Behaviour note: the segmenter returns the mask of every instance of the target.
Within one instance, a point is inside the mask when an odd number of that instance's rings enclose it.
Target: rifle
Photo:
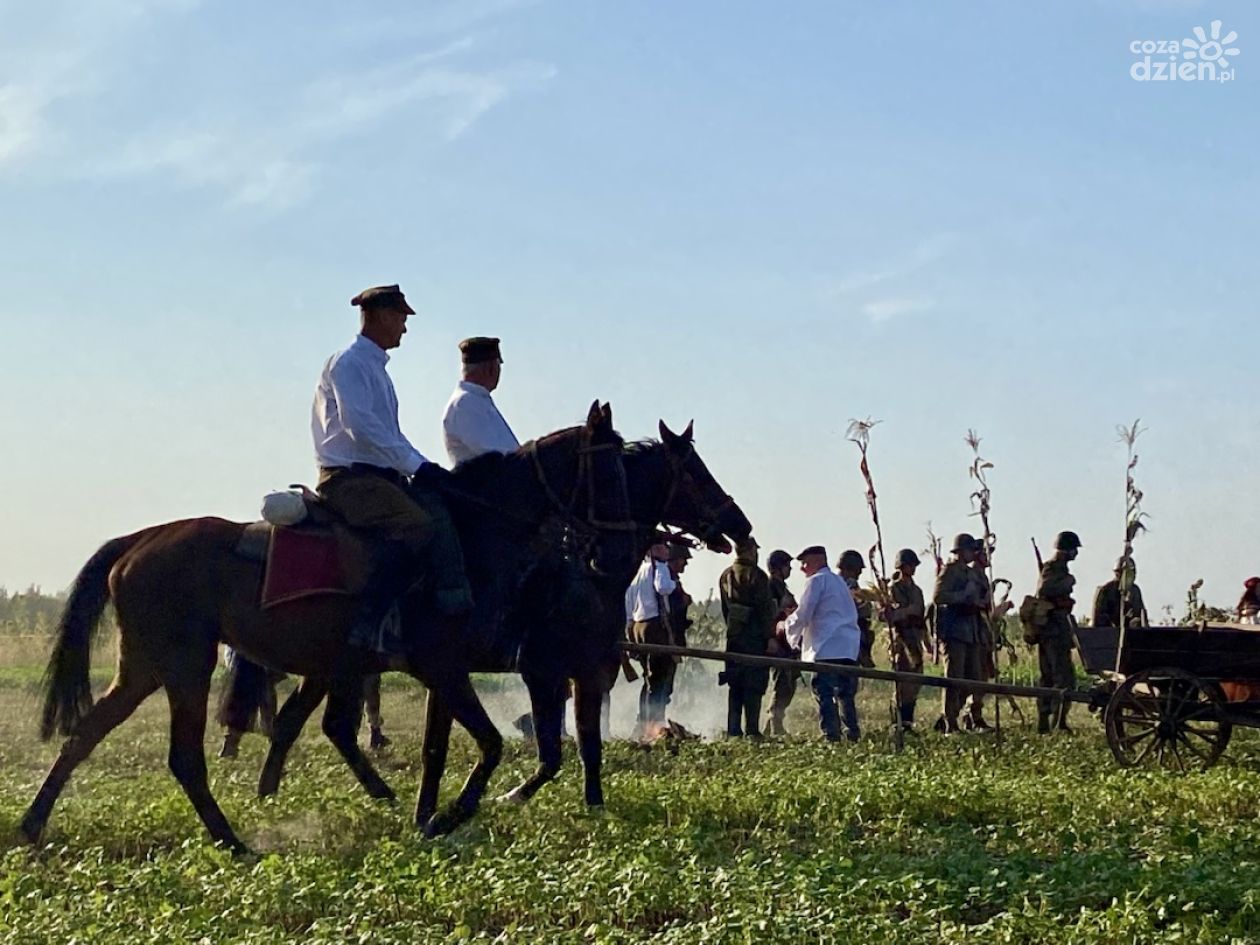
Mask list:
[[[1034,552],[1037,564],[1038,572],[1039,576],[1044,565],[1043,559],[1035,538],[1030,538]]]

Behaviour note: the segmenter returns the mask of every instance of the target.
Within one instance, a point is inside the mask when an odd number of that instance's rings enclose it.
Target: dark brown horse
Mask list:
[[[389,662],[352,650],[344,641],[355,603],[344,597],[311,597],[264,610],[258,604],[262,565],[236,552],[245,525],[212,517],[162,524],[106,543],[87,563],[75,580],[60,623],[46,681],[41,733],[45,740],[58,731],[70,735],[20,825],[27,839],[37,841],[67,780],[96,744],[158,688],[166,689],[171,715],[169,766],[213,838],[238,853],[245,850],[209,790],[203,746],[209,689],[220,641],[251,660],[276,670],[328,680],[340,703],[353,704],[359,694],[362,674],[395,668],[411,674],[439,697],[476,742],[481,754],[459,797],[430,830],[449,829],[473,815],[502,752],[502,740],[470,685],[468,623],[432,616],[419,593],[408,595],[400,606],[408,628],[406,657]],[[495,625],[493,607],[502,602],[501,588],[519,575],[519,559],[549,519],[558,515],[580,532],[585,519],[604,526],[626,508],[620,438],[613,429],[609,407],[593,404],[586,424],[550,435],[510,455],[489,454],[450,474],[451,489],[462,498],[453,504],[477,604],[473,626]],[[89,673],[91,640],[107,602],[113,600],[120,632],[116,677],[100,700],[92,703]],[[335,713],[324,729],[365,785],[375,796],[393,796],[359,751],[350,714]],[[614,549],[599,556],[605,566],[629,562],[629,533],[612,531]],[[417,820],[424,825],[434,812],[425,804],[417,804]]]
[[[631,516],[636,526],[634,554],[628,564],[597,575],[570,556],[549,551],[538,556],[527,572],[507,618],[518,628],[512,638],[521,640],[518,667],[530,693],[539,757],[538,770],[506,797],[524,802],[559,772],[561,761],[561,720],[569,681],[573,681],[579,744],[585,775],[585,796],[589,805],[602,805],[600,710],[603,696],[612,685],[621,662],[616,645],[624,629],[624,595],[660,523],[695,536],[714,550],[730,551],[724,537],[739,541],[752,533],[748,518],[717,483],[694,448],[691,425],[679,436],[660,423],[661,441],[632,444],[622,454]],[[277,791],[287,753],[328,688],[322,679],[308,677],[290,697],[276,718],[272,743],[259,784],[260,795]],[[422,778],[418,807],[422,814],[434,811],[445,763],[453,715],[440,694],[431,692],[427,704]],[[330,696],[323,728],[357,727],[357,707]],[[472,664],[477,672],[506,671],[502,664],[479,659]],[[351,724],[330,721],[343,712],[354,715]]]

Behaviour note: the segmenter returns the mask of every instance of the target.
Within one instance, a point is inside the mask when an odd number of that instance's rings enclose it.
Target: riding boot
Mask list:
[[[382,623],[391,606],[408,590],[416,578],[415,561],[403,543],[395,541],[381,542],[375,555],[374,568],[365,586],[358,596],[358,603],[348,637],[349,645],[390,656],[402,654],[405,650],[400,627],[397,633],[385,633]]]

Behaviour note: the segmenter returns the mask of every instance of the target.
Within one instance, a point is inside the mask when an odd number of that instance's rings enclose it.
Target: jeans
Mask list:
[[[860,735],[855,699],[858,681],[856,677],[836,675],[827,673],[816,673],[813,678],[812,689],[819,707],[820,728],[825,738],[830,741],[840,741],[840,715],[842,711],[848,740],[857,741]],[[816,662],[852,666],[857,665],[854,659],[823,659]]]

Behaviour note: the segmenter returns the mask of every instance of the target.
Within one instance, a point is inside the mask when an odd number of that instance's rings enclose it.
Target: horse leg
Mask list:
[[[310,716],[328,692],[328,680],[305,677],[287,698],[273,721],[271,744],[259,779],[258,796],[265,797],[274,794],[278,791],[288,753]]]
[[[598,677],[586,676],[575,681],[575,711],[579,751],[584,771],[584,796],[587,806],[602,807],[604,803],[601,772],[602,760],[602,729],[601,720],[603,704],[609,690]]]
[[[476,812],[492,774],[502,758],[503,739],[479,700],[467,674],[457,675],[452,673],[453,678],[445,679],[440,689],[440,698],[452,716],[476,741],[481,754],[455,801],[443,811],[434,816],[425,824],[424,833],[429,838],[450,832],[471,818]]]
[[[503,796],[502,800],[522,804],[532,798],[542,786],[554,779],[560,772],[562,761],[561,732],[565,700],[565,679],[529,679],[527,683],[530,695],[535,738],[539,763],[534,773],[522,783]]]
[[[322,724],[323,732],[338,750],[370,797],[392,801],[396,800],[396,794],[383,780],[359,747],[357,737],[363,706],[363,678],[358,676],[349,676],[336,679],[330,689]]]
[[[19,829],[28,841],[34,843],[39,840],[55,803],[77,765],[87,758],[99,742],[112,730],[130,716],[143,700],[158,688],[157,682],[148,674],[135,674],[121,671],[104,695],[93,706],[78,724],[73,734],[64,743],[57,758],[22,820]]]
[[[453,717],[434,689],[429,689],[426,700],[425,728],[423,737],[421,782],[417,798],[415,817],[416,826],[423,828],[436,814],[440,784],[446,764]]]
[[[237,836],[210,791],[204,752],[204,741],[210,680],[210,672],[208,668],[203,678],[192,681],[166,682],[171,715],[170,748],[168,761],[171,772],[179,782],[214,841],[228,847],[235,856],[250,852]],[[213,654],[208,665],[213,667]]]

